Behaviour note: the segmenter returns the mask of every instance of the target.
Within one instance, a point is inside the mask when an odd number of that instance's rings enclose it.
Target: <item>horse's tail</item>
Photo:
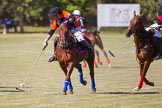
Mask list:
[[[101,33],[97,30],[96,30],[93,32],[94,36],[99,36],[99,33]]]

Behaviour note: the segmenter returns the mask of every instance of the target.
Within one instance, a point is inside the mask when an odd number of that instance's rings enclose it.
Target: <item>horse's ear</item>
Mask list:
[[[141,12],[140,17],[143,17],[144,15],[144,13],[142,13]]]
[[[136,11],[134,9],[134,16],[136,16]]]

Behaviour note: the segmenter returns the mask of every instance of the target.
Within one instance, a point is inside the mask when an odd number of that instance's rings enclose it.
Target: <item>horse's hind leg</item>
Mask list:
[[[103,52],[106,59],[107,64],[108,62],[109,67],[111,67],[111,63],[109,58],[104,48],[102,41],[100,37],[96,37],[97,41],[96,40],[96,44],[102,51]]]
[[[144,81],[146,85],[154,86],[154,83],[149,81],[146,77],[144,77]]]
[[[87,64],[85,60],[83,62],[83,67],[86,68],[87,66]]]
[[[104,55],[106,59],[107,64],[108,62],[109,67],[111,67],[111,63],[109,58],[105,50],[106,49],[101,49],[104,54]]]
[[[81,64],[79,64],[74,67],[78,69],[79,79],[80,83],[84,85],[84,86],[87,85],[87,81],[83,79],[83,74]]]
[[[97,60],[97,62],[95,66],[97,67],[97,63],[99,63],[100,65],[102,65],[102,62],[100,61],[99,51],[95,49],[94,51],[96,55],[96,60]],[[95,62],[95,61],[94,61]],[[95,63],[94,64],[95,64]]]

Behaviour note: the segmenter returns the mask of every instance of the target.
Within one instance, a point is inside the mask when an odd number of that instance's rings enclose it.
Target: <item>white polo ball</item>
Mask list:
[[[20,84],[21,89],[24,85],[24,83],[20,83]]]

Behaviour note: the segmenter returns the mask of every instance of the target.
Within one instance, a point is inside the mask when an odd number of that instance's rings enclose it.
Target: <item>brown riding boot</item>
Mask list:
[[[85,40],[84,40],[80,42],[79,41],[79,45],[84,48],[87,49],[90,55],[92,54],[93,50],[92,46]]]
[[[49,58],[48,62],[58,61],[57,60],[55,53],[56,48],[58,39],[59,39],[59,37],[55,37],[54,42],[54,55],[51,55],[53,56]]]
[[[52,57],[50,57],[48,62],[58,61],[57,60],[56,55],[52,55]]]
[[[154,39],[154,43],[156,50],[156,57],[155,55],[154,60],[157,60],[162,58],[162,43],[160,38],[155,37]]]

